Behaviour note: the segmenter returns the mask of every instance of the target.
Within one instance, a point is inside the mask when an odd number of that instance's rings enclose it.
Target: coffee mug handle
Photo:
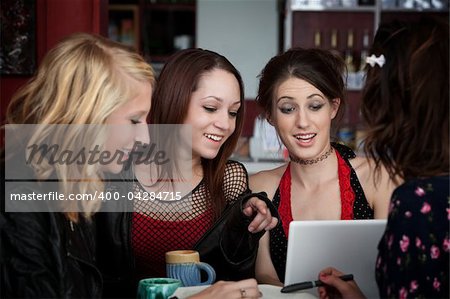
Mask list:
[[[214,268],[208,264],[203,262],[198,262],[200,263],[196,263],[197,267],[201,270],[203,270],[207,273],[208,277],[206,281],[204,282],[200,282],[199,286],[200,285],[208,285],[214,283],[214,282],[216,278],[216,274]]]

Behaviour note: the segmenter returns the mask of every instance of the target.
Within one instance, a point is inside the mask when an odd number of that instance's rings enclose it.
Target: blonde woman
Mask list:
[[[12,124],[37,124],[27,144],[27,151],[16,152],[13,158],[26,160],[23,168],[6,169],[6,175],[32,176],[43,183],[28,182],[12,185],[7,183],[3,201],[7,200],[7,194],[51,194],[49,190],[62,192],[63,196],[87,194],[103,191],[102,175],[108,172],[119,173],[123,165],[117,161],[107,163],[72,163],[51,163],[52,156],[42,151],[33,151],[33,145],[51,143],[66,149],[86,150],[85,155],[90,155],[91,146],[83,147],[93,137],[99,137],[94,141],[98,146],[99,152],[121,152],[120,158],[127,160],[127,152],[139,138],[139,123],[144,123],[150,108],[152,90],[155,80],[151,67],[137,54],[126,47],[101,37],[85,34],[75,34],[62,41],[48,53],[33,79],[13,96],[7,112],[7,123]],[[2,297],[48,297],[63,298],[78,297],[83,298],[100,297],[102,290],[102,278],[95,264],[93,223],[91,217],[99,208],[101,200],[82,201],[67,200],[59,201],[55,209],[61,212],[41,213],[10,213],[3,210],[0,216],[1,236]],[[103,124],[126,130],[125,134],[111,134]],[[92,135],[85,124],[102,125],[101,130],[93,130]],[[51,188],[48,180],[57,182],[57,188]],[[54,126],[61,123],[67,126]]]

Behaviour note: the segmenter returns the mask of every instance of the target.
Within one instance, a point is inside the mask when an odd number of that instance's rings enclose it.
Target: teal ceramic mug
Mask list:
[[[185,287],[191,286],[208,285],[214,283],[216,276],[216,274],[212,266],[204,262],[200,262],[199,253],[193,250],[177,250],[166,252],[165,256],[166,260],[166,273],[168,277],[179,279]],[[201,281],[201,270],[205,273],[207,277],[205,281]]]
[[[137,299],[167,299],[175,292],[178,287],[182,286],[181,281],[177,279],[169,278],[146,278],[148,279],[143,279],[139,281],[137,295]]]

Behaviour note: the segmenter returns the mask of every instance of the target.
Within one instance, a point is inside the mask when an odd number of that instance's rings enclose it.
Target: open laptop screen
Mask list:
[[[300,282],[317,280],[320,270],[330,266],[334,267],[347,274],[353,274],[355,280],[367,298],[379,298],[378,290],[375,279],[375,266],[378,244],[385,230],[386,220],[322,220],[320,221],[294,221],[290,223],[285,278],[285,286]],[[317,295],[317,289],[312,289],[307,292]]]

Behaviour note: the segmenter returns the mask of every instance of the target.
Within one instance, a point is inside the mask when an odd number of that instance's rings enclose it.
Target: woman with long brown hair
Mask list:
[[[204,233],[210,228],[226,206],[247,190],[248,186],[246,169],[238,162],[227,162],[234,149],[243,125],[244,107],[243,84],[239,73],[226,58],[213,52],[199,49],[189,49],[175,54],[165,66],[160,75],[149,119],[154,126],[169,124],[190,125],[192,140],[192,154],[188,163],[192,168],[188,191],[180,195],[184,198],[176,203],[168,205],[163,202],[156,201],[149,205],[143,201],[135,203],[132,225],[132,244],[139,271],[144,275],[157,276],[165,275],[164,253],[171,250],[192,248]],[[140,183],[134,186],[144,192],[145,177],[137,175]],[[156,144],[172,138],[163,135]],[[150,129],[152,140],[154,135]],[[151,190],[159,188],[155,186]]]
[[[165,252],[180,249],[195,249],[200,252],[201,260],[212,264],[216,271],[218,279],[235,280],[254,276],[253,270],[259,238],[264,231],[273,228],[277,221],[269,209],[270,201],[265,202],[259,198],[248,196],[248,175],[243,165],[237,162],[228,160],[235,147],[243,127],[244,109],[243,83],[239,72],[224,56],[212,51],[201,49],[187,49],[175,53],[162,69],[154,95],[149,116],[151,142],[171,157],[182,156],[180,163],[164,167],[148,166],[136,163],[133,167],[136,180],[132,185],[134,194],[138,197],[147,194],[168,193],[171,201],[159,200],[134,200],[133,212],[117,215],[101,215],[102,227],[116,227],[113,223],[120,223],[121,232],[112,234],[108,243],[117,246],[121,259],[114,257],[98,257],[105,260],[103,273],[117,273],[110,278],[112,283],[128,280],[134,266],[135,281],[143,277],[165,277]],[[189,175],[174,176],[184,169],[189,169]],[[229,228],[226,233],[214,233],[221,230],[223,224]],[[184,136],[182,127],[189,127],[190,135]],[[179,125],[172,130],[161,132],[167,126]],[[113,266],[109,261],[114,259],[117,263]],[[210,248],[218,248],[211,253]]]
[[[362,98],[362,111],[368,127],[365,151],[379,167],[384,166],[393,179],[398,178],[403,183],[392,193],[389,215],[386,230],[378,246],[378,256],[375,268],[380,298],[449,298],[449,253],[450,249],[449,232],[449,201],[450,197],[449,156],[449,25],[447,21],[425,18],[412,22],[403,22],[397,21],[381,25],[376,34],[372,48],[372,54],[367,67],[367,79]],[[331,286],[319,289],[321,298],[364,298],[364,296],[354,282],[344,282],[337,277],[343,273],[335,269],[329,268],[321,271],[319,279]]]

